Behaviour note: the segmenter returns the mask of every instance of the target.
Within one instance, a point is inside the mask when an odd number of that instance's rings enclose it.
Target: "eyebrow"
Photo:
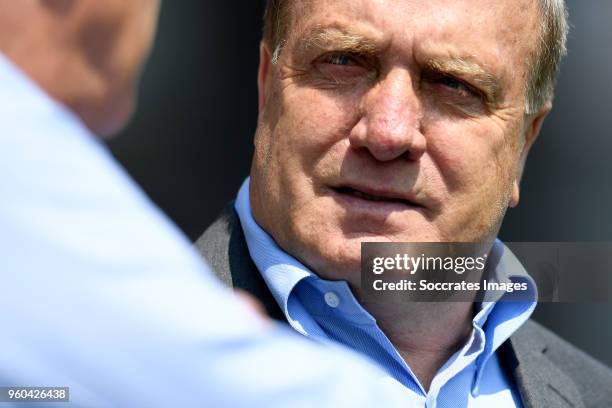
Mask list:
[[[313,51],[330,50],[352,53],[362,55],[374,55],[380,51],[378,44],[374,41],[362,35],[332,27],[317,27],[310,31],[300,39],[300,44],[297,51],[302,54],[306,54]]]
[[[319,26],[310,30],[300,39],[297,49],[299,55],[307,55],[314,52],[319,52],[328,50],[348,53],[365,56],[374,56],[381,53],[383,48],[380,42],[361,34],[345,29],[334,27],[323,27]],[[503,89],[501,79],[486,69],[479,63],[468,58],[449,56],[440,56],[427,59],[425,65],[429,70],[444,75],[450,75],[467,81],[482,91],[488,103],[497,104],[501,98]]]
[[[432,71],[445,75],[451,75],[460,78],[466,78],[484,92],[488,102],[495,103],[499,101],[501,97],[502,89],[501,80],[495,75],[488,71],[478,63],[459,57],[448,57],[442,58],[438,57],[427,60],[426,65]]]

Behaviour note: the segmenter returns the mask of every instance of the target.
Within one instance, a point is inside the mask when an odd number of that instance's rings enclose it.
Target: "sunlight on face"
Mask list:
[[[419,242],[428,241],[479,241],[497,234],[516,181],[523,140],[526,60],[533,47],[538,15],[536,6],[518,8],[515,1],[490,2],[475,0],[465,2],[389,0],[334,1],[316,0],[300,11],[276,65],[265,64],[270,52],[263,52],[262,68],[270,67],[261,90],[263,103],[255,141],[256,149],[250,186],[254,217],[282,247],[324,277],[359,282],[360,242],[367,241]]]

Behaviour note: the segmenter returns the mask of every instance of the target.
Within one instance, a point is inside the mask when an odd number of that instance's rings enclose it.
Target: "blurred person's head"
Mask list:
[[[528,153],[552,104],[554,83],[565,48],[567,25],[564,1],[542,0],[459,1],[437,0],[273,0],[268,3],[265,32],[260,49],[259,88],[259,116],[251,178],[251,204],[256,221],[286,250],[324,277],[358,283],[361,241],[425,242],[430,241],[462,242],[487,241],[497,235],[507,208],[518,205],[520,180]]]
[[[116,132],[127,123],[135,107],[137,85],[143,63],[149,51],[154,35],[160,0],[18,0],[0,0],[0,51],[14,62],[43,88],[49,95],[72,109],[92,131],[101,135],[108,135]]]

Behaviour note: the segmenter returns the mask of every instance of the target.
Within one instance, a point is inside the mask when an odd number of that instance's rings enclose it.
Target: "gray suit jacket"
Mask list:
[[[535,322],[530,320],[525,324],[502,345],[498,351],[502,364],[516,384],[525,408],[560,408],[575,407],[612,408],[612,370],[600,363]],[[250,257],[240,222],[231,203],[197,241],[196,246],[212,267],[219,278],[228,286],[245,290],[260,300],[270,315],[277,320],[285,321],[285,317]]]

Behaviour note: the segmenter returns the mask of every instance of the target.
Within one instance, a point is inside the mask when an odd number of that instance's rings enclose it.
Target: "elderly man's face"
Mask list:
[[[524,158],[544,116],[524,118],[527,61],[535,46],[539,21],[537,1],[435,0],[315,0],[307,2],[294,1],[295,16],[277,64],[270,62],[270,51],[263,47],[260,74],[260,112],[252,177],[251,201],[255,218],[280,246],[326,278],[359,282],[360,243],[364,241],[479,241],[496,235],[507,207],[518,203],[518,182]]]

